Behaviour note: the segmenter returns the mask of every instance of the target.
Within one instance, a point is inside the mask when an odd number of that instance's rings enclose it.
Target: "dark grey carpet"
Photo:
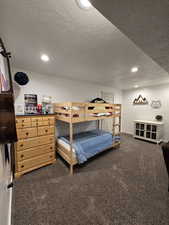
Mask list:
[[[159,146],[141,141],[135,140],[131,137],[123,136],[121,146],[119,150],[109,151],[100,155],[83,166],[76,169],[74,177],[69,176],[67,168],[59,158],[55,165],[50,166],[37,170],[22,177],[15,182],[13,198],[12,225],[169,225],[169,195],[167,191],[167,186],[168,182],[167,175],[161,151]]]

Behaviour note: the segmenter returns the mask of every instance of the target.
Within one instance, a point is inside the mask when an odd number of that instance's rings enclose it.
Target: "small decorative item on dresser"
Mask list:
[[[44,114],[46,114],[53,113],[52,98],[51,96],[43,96],[42,99],[42,110]]]
[[[26,94],[24,95],[25,103],[25,114],[36,114],[37,112],[37,95],[35,94]]]
[[[38,104],[37,109],[37,111],[39,114],[42,113],[42,104]]]
[[[18,115],[23,115],[24,113],[24,105],[22,104],[15,104],[15,113]]]

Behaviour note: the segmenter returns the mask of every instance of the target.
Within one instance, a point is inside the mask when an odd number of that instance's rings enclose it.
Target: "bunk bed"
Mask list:
[[[108,149],[111,149],[120,145],[121,118],[121,104],[96,103],[90,103],[68,102],[62,103],[54,103],[54,110],[56,114],[56,120],[60,120],[69,124],[69,135],[60,137],[57,137],[56,146],[56,150],[59,155],[70,165],[70,174],[73,174],[73,165],[80,164],[84,162],[89,158],[99,153]],[[83,132],[77,134],[73,134],[73,125],[77,123],[87,122],[88,121],[97,121],[97,128],[94,130]],[[112,119],[112,129],[111,133],[101,130],[100,127],[102,127],[102,121],[105,119]]]

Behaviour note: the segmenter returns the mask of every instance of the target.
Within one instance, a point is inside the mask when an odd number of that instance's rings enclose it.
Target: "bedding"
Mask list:
[[[110,112],[106,112],[108,113],[96,113],[90,114],[91,116],[100,117],[105,116],[109,116],[113,114]]]
[[[66,143],[66,142],[59,138],[58,141],[59,144],[63,146],[63,147],[69,151],[70,151],[70,144]],[[74,148],[72,149],[74,157],[76,157],[75,149]]]
[[[111,133],[99,130],[91,130],[93,131],[82,132],[84,133],[75,134],[73,138],[73,150],[76,155],[77,161],[78,159],[79,164],[81,164],[87,161],[88,159],[97,154],[100,152],[104,151],[106,149],[111,147],[113,142],[120,140],[120,137],[113,137]],[[59,139],[60,143],[64,144],[63,143],[63,142],[68,145],[66,145],[66,149],[70,150],[69,136],[64,136],[66,137],[60,137]]]
[[[69,107],[70,106],[66,106],[62,108],[65,110],[76,110],[76,111],[80,110],[80,107],[75,106]]]

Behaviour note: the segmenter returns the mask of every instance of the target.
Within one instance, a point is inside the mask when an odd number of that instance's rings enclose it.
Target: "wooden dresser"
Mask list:
[[[15,152],[15,177],[19,177],[21,175],[33,170],[52,163],[56,162],[55,155],[55,115],[47,115],[39,116],[35,116],[16,116],[16,125],[17,131],[18,141],[15,146],[16,151]]]

